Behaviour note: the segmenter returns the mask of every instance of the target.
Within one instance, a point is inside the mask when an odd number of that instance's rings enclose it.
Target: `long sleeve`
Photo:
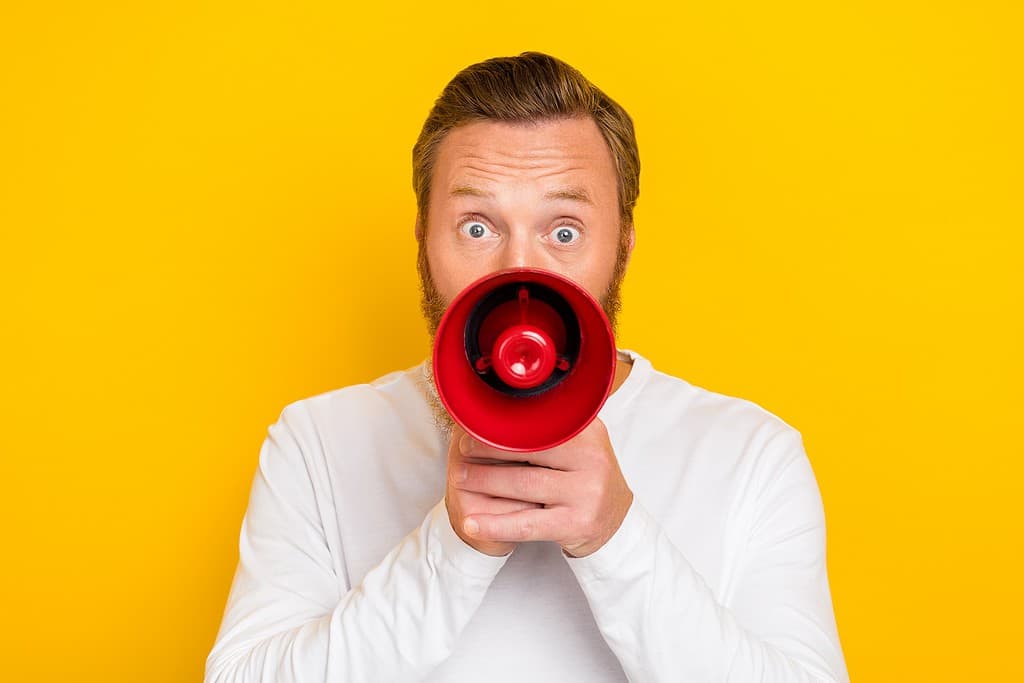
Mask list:
[[[301,448],[289,421],[302,419],[286,408],[264,441],[240,535],[240,557],[219,632],[206,664],[205,683],[236,681],[418,681],[448,656],[457,638],[478,607],[492,581],[507,559],[487,556],[465,545],[452,530],[443,500],[355,586],[347,587],[327,542],[321,515],[325,505],[312,481],[317,464]]]
[[[825,681],[835,683],[848,681],[834,618],[826,569],[824,516],[820,494],[798,431],[788,428],[771,438],[764,447],[768,461],[775,463],[763,483],[749,490],[751,511],[742,533],[747,540],[733,586],[723,604],[636,497],[618,532],[599,551],[582,558],[566,558],[582,588],[604,638],[631,681],[757,681],[768,682]]]

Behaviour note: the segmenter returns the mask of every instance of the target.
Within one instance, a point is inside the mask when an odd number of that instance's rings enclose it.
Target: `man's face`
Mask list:
[[[433,334],[448,303],[466,286],[490,272],[513,267],[535,267],[553,271],[576,281],[601,303],[614,323],[620,280],[633,242],[620,244],[621,227],[614,160],[597,126],[590,117],[517,124],[488,121],[468,124],[452,130],[440,143],[434,167],[419,270],[424,286],[424,311]]]

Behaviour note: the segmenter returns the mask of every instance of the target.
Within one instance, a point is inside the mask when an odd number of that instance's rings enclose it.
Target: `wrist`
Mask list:
[[[616,513],[611,519],[611,523],[602,527],[600,535],[575,544],[563,545],[562,550],[570,558],[583,558],[600,550],[619,530],[633,503],[633,492],[627,488],[627,494],[623,504],[618,507]]]

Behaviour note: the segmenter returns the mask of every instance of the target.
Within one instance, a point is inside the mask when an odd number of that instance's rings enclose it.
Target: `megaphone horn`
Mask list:
[[[614,379],[616,352],[612,330],[601,306],[579,284],[553,272],[531,268],[519,268],[495,272],[472,283],[454,298],[438,326],[433,354],[434,378],[441,401],[453,419],[478,440],[501,449],[513,451],[535,451],[553,447],[577,435],[595,417],[608,396]]]

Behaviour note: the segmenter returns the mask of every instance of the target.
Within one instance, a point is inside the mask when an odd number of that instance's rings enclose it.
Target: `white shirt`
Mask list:
[[[444,503],[447,444],[434,422],[423,364],[364,384],[342,388],[295,402],[284,409],[263,443],[240,536],[240,557],[217,638],[207,660],[205,681],[491,681],[849,681],[833,615],[825,558],[825,530],[821,497],[798,431],[752,402],[714,393],[658,371],[635,351],[620,351],[633,359],[632,371],[599,412],[634,500],[619,530],[601,549],[583,558],[568,558],[555,543],[524,543],[506,557],[490,557],[465,544],[452,529]]]

